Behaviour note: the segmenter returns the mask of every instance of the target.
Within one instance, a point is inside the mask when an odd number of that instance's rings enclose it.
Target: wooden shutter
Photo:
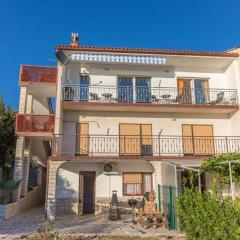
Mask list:
[[[182,127],[183,144],[183,153],[186,154],[193,154],[193,140],[192,129],[192,125],[183,124]]]
[[[184,154],[206,155],[210,155],[214,154],[215,150],[214,149],[213,126],[211,125],[184,125],[186,124],[182,125],[183,139],[183,150]]]
[[[123,155],[140,155],[141,153],[141,148],[140,125],[138,124],[120,124],[120,154]]]
[[[141,124],[141,130],[142,140],[142,144],[151,145],[152,145],[152,125],[150,124]]]
[[[143,180],[142,178],[142,174],[140,173],[124,173],[123,176],[123,183],[126,184],[142,184]]]
[[[192,127],[194,139],[194,144],[195,154],[198,155],[210,155],[214,154],[214,145],[213,130],[213,126],[211,125],[193,125]]]
[[[76,153],[82,155],[87,155],[89,151],[89,124],[87,123],[78,123],[77,125],[76,134],[77,132],[76,139]]]

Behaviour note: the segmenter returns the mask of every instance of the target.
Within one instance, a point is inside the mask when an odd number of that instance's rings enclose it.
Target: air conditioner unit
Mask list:
[[[88,72],[87,68],[80,68],[80,74],[89,74],[89,70]]]
[[[117,164],[112,162],[107,162],[103,164],[103,174],[108,175],[117,175],[118,173],[118,171]]]

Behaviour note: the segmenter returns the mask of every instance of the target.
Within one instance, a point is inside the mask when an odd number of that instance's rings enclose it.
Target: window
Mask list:
[[[142,195],[146,192],[151,192],[152,190],[152,174],[150,173],[123,173],[123,195]]]

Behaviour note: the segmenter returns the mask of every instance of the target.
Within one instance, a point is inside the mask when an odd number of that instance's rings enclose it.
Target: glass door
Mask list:
[[[117,89],[118,95],[118,102],[131,103],[133,102],[133,79],[130,77],[119,77],[118,80],[118,91]]]
[[[81,101],[88,101],[89,91],[89,76],[81,75],[80,78],[80,84],[79,99]]]
[[[199,79],[195,79],[194,82],[194,87],[195,99],[195,103],[198,104],[203,104],[207,102],[208,102],[209,97],[208,97],[209,95],[208,82],[207,80]]]
[[[151,79],[147,77],[136,77],[136,102],[141,103],[146,103],[151,102]]]
[[[191,104],[192,102],[191,85],[191,79],[178,79],[178,99],[179,103],[187,104]]]

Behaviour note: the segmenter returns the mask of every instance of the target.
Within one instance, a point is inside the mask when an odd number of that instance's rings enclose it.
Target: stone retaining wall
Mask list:
[[[40,205],[43,204],[44,200],[44,196],[42,187],[38,186],[37,185],[32,191],[28,192],[26,196],[23,198],[21,198],[16,202],[11,203],[7,204],[0,204],[0,219],[6,219],[22,213],[27,210]]]

